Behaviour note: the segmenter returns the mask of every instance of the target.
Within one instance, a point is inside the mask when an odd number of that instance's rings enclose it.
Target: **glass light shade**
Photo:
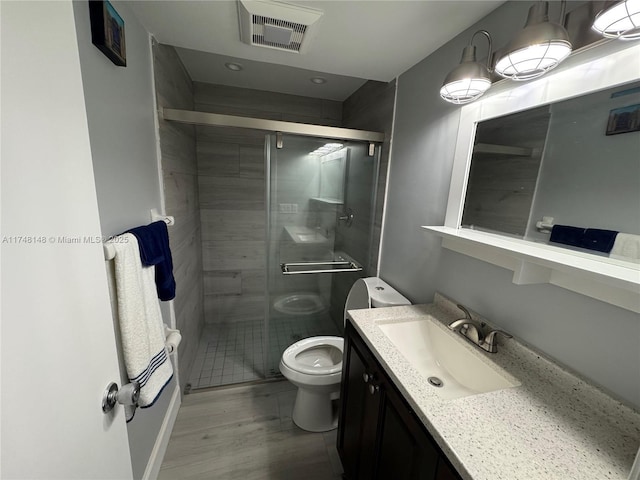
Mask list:
[[[543,44],[539,44],[522,48],[508,53],[498,60],[495,67],[496,72],[502,76],[508,78],[518,81],[523,81],[538,77],[553,69],[571,53],[571,45],[564,42],[550,41]]]
[[[623,0],[608,7],[597,15],[592,28],[607,38],[618,38],[626,40],[640,39],[640,0]]]
[[[451,103],[460,104],[468,103],[475,100],[481,96],[490,88],[491,84],[490,76],[487,67],[475,61],[476,57],[475,53],[476,49],[474,45],[468,45],[463,51],[462,60],[460,64],[446,76],[443,85],[440,90],[440,96],[445,100]]]
[[[524,28],[506,47],[496,63],[495,70],[500,76],[520,81],[539,77],[554,68],[566,58],[572,52],[572,46],[569,40],[568,34],[562,26],[548,21],[548,2],[538,2],[530,8],[528,17]]]
[[[440,91],[440,96],[446,101],[457,104],[463,104],[471,102],[483,95],[491,86],[491,82],[489,79],[479,78],[470,78],[456,81],[443,85]]]

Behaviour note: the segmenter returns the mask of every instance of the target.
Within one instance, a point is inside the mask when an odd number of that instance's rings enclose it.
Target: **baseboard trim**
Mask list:
[[[156,480],[158,476],[171,434],[181,403],[180,388],[176,383],[168,409],[164,419],[144,473],[142,480]]]

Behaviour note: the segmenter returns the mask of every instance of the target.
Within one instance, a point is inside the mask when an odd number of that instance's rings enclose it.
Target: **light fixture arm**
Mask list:
[[[469,43],[469,47],[472,45],[476,35],[481,34],[487,38],[488,42],[488,51],[486,65],[490,73],[494,72],[493,71],[491,65],[491,59],[493,51],[492,50],[492,39],[488,31],[484,30],[478,30],[473,34]]]

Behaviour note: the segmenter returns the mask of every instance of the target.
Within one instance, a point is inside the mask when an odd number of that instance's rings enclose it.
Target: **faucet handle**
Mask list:
[[[502,330],[497,329],[489,332],[484,339],[485,346],[484,349],[491,353],[496,353],[497,351],[496,337],[498,334],[503,335],[506,339],[513,338],[513,336]]]

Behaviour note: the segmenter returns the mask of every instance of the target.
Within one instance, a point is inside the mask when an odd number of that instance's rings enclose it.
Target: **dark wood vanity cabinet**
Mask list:
[[[341,407],[338,430],[338,450],[343,464],[345,479],[352,480],[460,480],[424,427],[352,326],[349,322],[345,332],[345,353],[343,361],[343,378],[341,388]]]

